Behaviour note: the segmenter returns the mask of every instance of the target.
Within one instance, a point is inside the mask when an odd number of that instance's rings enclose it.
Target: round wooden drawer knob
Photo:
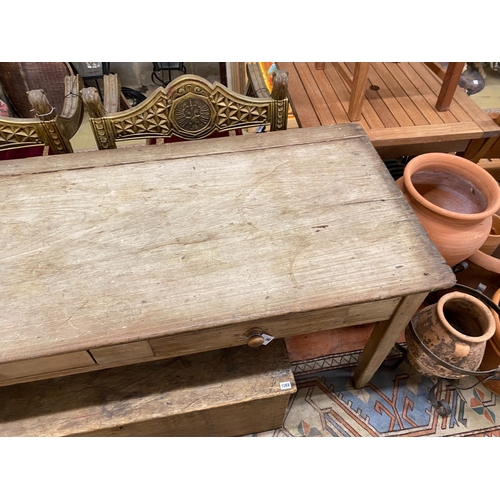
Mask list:
[[[250,347],[258,347],[263,345],[266,341],[265,335],[266,331],[259,327],[254,327],[247,331],[247,345]]]
[[[247,341],[247,345],[250,347],[257,347],[262,346],[265,341],[265,339],[260,335],[258,334],[254,334],[249,337]]]

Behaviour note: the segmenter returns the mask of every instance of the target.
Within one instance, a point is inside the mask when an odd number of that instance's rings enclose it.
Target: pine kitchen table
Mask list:
[[[272,339],[371,322],[379,322],[365,348],[354,375],[356,388],[366,385],[393,346],[408,321],[430,291],[452,287],[456,280],[401,194],[360,125],[352,123],[155,146],[140,146],[2,162],[0,173],[0,262],[0,385],[9,385],[247,345],[265,350]]]

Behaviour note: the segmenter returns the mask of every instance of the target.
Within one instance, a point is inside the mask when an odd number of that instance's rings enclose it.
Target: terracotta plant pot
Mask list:
[[[468,259],[475,264],[491,272],[495,273],[500,274],[500,259],[497,258],[491,255],[486,254],[479,250],[475,251]]]
[[[466,376],[436,361],[427,353],[426,349],[453,368],[458,368],[472,372],[477,371],[483,358],[487,341],[495,334],[495,325],[493,316],[489,308],[477,298],[461,292],[452,292],[442,296],[437,303],[426,307],[415,314],[412,319],[414,332],[409,325],[406,329],[406,335],[408,358],[411,364],[421,373],[430,377],[442,377],[450,379],[457,379]],[[420,346],[419,340],[425,347]]]
[[[488,255],[492,255],[500,243],[500,216],[497,214],[493,214],[492,219],[492,224],[489,235],[488,235],[486,240],[479,250]]]
[[[500,207],[500,187],[494,178],[480,166],[468,160],[454,155],[442,153],[427,153],[416,157],[407,164],[402,178],[396,181],[401,190],[438,250],[443,256],[448,265],[453,266],[474,254],[483,244],[490,233],[493,215]]]

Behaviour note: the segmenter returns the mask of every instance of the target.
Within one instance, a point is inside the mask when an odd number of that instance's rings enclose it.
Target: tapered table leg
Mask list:
[[[390,319],[377,324],[366,344],[353,376],[354,384],[355,388],[361,388],[365,386],[373,376],[385,359],[410,320],[424,300],[428,292],[407,296],[402,298],[394,313]]]

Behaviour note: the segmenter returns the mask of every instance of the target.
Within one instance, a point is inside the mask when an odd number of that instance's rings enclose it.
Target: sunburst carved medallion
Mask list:
[[[196,96],[189,95],[176,101],[172,107],[171,115],[177,129],[189,135],[194,134],[198,134],[209,128],[213,120],[214,111],[209,101],[204,98]]]

